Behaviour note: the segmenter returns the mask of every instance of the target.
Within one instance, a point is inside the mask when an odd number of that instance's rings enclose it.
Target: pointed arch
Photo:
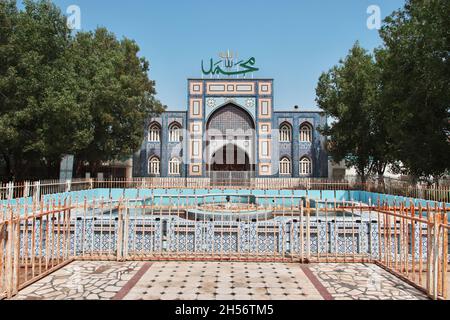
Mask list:
[[[169,161],[169,175],[173,176],[177,176],[181,175],[181,161],[179,158],[175,157]]]
[[[312,142],[313,140],[313,127],[309,122],[305,122],[301,124],[300,129],[300,142]]]
[[[279,170],[279,174],[282,175],[291,175],[292,173],[292,169],[291,160],[287,157],[283,157],[280,161]]]
[[[282,142],[292,142],[292,126],[287,122],[285,122],[281,124],[280,127],[279,131],[280,131],[279,137],[279,141]]]
[[[160,166],[161,168],[160,158],[156,156],[153,156],[149,158],[148,163],[148,174],[151,175],[160,175]]]
[[[148,141],[151,142],[161,142],[161,127],[158,122],[153,122],[149,125],[148,134]]]
[[[169,142],[181,142],[182,138],[182,126],[177,122],[172,122],[169,126]]]
[[[217,108],[209,115],[205,121],[208,127],[209,126],[212,119],[216,117],[217,117],[217,115],[225,112],[230,110],[231,109],[237,109],[237,113],[241,113],[240,117],[246,118],[250,119],[248,121],[253,129],[256,127],[255,124],[255,120],[253,115],[244,107],[236,103],[232,102],[228,102]]]
[[[300,175],[311,175],[313,170],[312,166],[312,162],[310,158],[305,156],[300,159],[300,168],[299,166]]]

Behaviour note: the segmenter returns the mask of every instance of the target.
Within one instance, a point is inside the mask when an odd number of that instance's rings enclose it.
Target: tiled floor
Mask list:
[[[426,299],[422,293],[406,283],[399,280],[398,278],[375,265],[371,264],[318,264],[308,266],[326,289],[333,297],[336,300],[419,300]]]
[[[59,299],[78,300],[83,299],[106,300],[110,299],[141,300],[306,300],[340,299],[396,299],[407,300],[426,299],[423,294],[375,265],[355,264],[329,264],[307,265],[275,263],[192,262],[160,262],[152,263],[124,262],[74,262],[22,291],[14,299],[22,300],[39,299],[48,300]]]
[[[28,287],[23,290],[13,299],[20,300],[103,300],[112,299],[117,293],[122,288],[131,280],[134,274],[142,267],[143,263],[135,262],[127,262],[123,263],[111,262],[83,262],[74,262]]]
[[[154,264],[138,283],[124,298],[131,299],[194,300],[293,300],[308,299],[317,300],[322,299],[321,294],[308,279],[298,265],[282,264],[234,263],[201,263],[178,263],[169,262]]]

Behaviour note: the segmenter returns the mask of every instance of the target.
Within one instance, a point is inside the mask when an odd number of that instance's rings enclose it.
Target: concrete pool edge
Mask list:
[[[90,201],[95,200],[100,201],[103,199],[117,201],[121,199],[142,199],[155,198],[188,199],[195,200],[196,197],[205,197],[224,196],[231,194],[238,196],[255,196],[261,199],[273,199],[278,197],[288,199],[291,197],[297,199],[304,197],[314,200],[329,201],[346,201],[359,202],[365,204],[374,204],[386,202],[389,205],[402,202],[406,205],[410,205],[412,201],[416,206],[421,205],[425,207],[430,204],[431,207],[444,205],[450,208],[450,203],[445,203],[415,198],[355,190],[244,190],[222,189],[115,189],[92,189],[86,190],[51,194],[42,196],[42,203],[46,205],[54,202],[57,203],[71,200],[73,202]],[[11,205],[32,206],[34,197],[28,197],[9,200],[1,200],[0,205],[6,206]]]

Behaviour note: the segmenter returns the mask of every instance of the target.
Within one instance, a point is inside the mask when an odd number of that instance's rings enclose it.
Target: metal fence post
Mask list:
[[[427,207],[428,222],[427,243],[427,283],[426,287],[428,296],[436,301],[438,297],[438,279],[439,247],[439,242],[438,238],[439,234],[439,221],[438,214],[434,213],[431,213],[429,204]]]
[[[71,191],[71,180],[66,180],[66,185],[65,192],[67,193]]]
[[[433,232],[432,230],[433,237],[432,241],[433,245],[432,252],[432,266],[431,270],[432,274],[432,291],[431,293],[434,300],[437,300],[438,296],[438,283],[439,261],[439,230],[440,218],[438,213],[434,211],[434,217]]]
[[[123,219],[123,240],[122,257],[122,261],[126,261],[128,258],[128,247],[129,247],[128,243],[128,239],[129,235],[128,232],[130,223],[129,216],[130,216],[129,211],[129,203],[130,202],[126,201],[124,211],[125,216]]]
[[[311,238],[310,219],[310,201],[308,197],[306,199],[306,258],[309,263],[311,260],[311,255],[310,257],[311,251]]]
[[[30,183],[29,181],[25,181],[24,183],[24,187],[23,196],[24,198],[28,198],[30,195]]]
[[[18,293],[19,285],[20,260],[20,223],[21,225],[19,213],[20,215],[20,208],[18,208],[17,217],[16,221],[14,221],[14,237],[13,241],[14,245],[13,266],[12,270],[13,274],[12,279],[13,279],[12,286],[13,284],[12,293],[13,296],[17,294]]]
[[[123,247],[123,216],[122,205],[122,201],[119,202],[118,211],[118,215],[117,242],[117,261],[122,261],[123,257],[122,253]]]
[[[6,286],[7,298],[11,298],[13,294],[13,256],[14,238],[13,240],[14,232],[13,212],[12,208],[9,208],[10,212],[9,213],[9,217],[7,233],[6,242],[6,264],[5,268],[6,280]]]
[[[40,181],[38,181],[34,183],[34,192],[33,197],[34,197],[33,201],[37,203],[41,202],[40,201]]]
[[[443,224],[442,229],[443,240],[442,238],[443,248],[442,247],[443,252],[443,257],[441,261],[443,263],[442,272],[442,287],[443,295],[444,299],[448,299],[448,295],[447,290],[448,286],[447,282],[448,276],[447,270],[448,272],[448,261],[449,263],[448,256],[449,251],[448,244],[448,236],[450,229],[446,228]],[[444,202],[443,207],[442,221],[447,224],[448,222],[448,216],[446,210],[446,206]]]
[[[7,196],[7,200],[12,200],[14,196],[14,184],[13,182],[9,182],[7,185],[7,189],[8,191]]]

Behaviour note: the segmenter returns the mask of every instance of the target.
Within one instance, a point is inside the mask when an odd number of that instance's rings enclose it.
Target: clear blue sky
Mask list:
[[[172,110],[186,109],[186,79],[190,77],[201,77],[201,59],[217,58],[218,52],[228,50],[238,51],[241,58],[255,56],[260,71],[254,77],[275,78],[275,107],[280,110],[290,109],[296,104],[307,110],[316,110],[315,89],[319,75],[343,58],[357,39],[365,48],[372,49],[382,44],[377,31],[366,28],[368,5],[379,5],[383,18],[404,5],[405,0],[225,0],[130,0],[126,1],[96,0],[54,0],[64,13],[68,6],[74,4],[81,8],[83,30],[91,30],[99,26],[105,26],[120,38],[124,36],[136,40],[141,49],[141,55],[146,57],[151,63],[150,78],[155,80],[159,99]]]

